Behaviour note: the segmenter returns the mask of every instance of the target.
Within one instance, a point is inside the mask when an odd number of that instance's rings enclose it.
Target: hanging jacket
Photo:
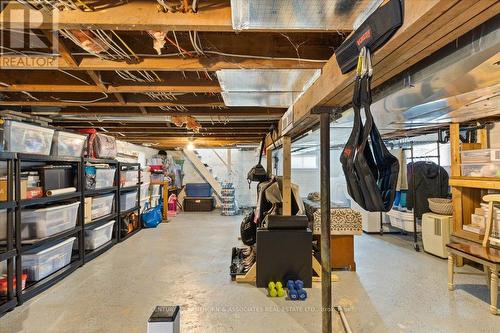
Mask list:
[[[419,219],[422,215],[422,214],[430,211],[429,209],[428,198],[445,198],[448,196],[449,176],[445,169],[433,162],[425,161],[421,161],[413,163],[409,163],[407,167],[408,182],[407,203],[407,209],[414,209],[414,212]],[[413,187],[415,189],[416,201],[413,197]],[[416,174],[413,178],[413,172]],[[415,184],[413,184],[414,178],[415,178]]]

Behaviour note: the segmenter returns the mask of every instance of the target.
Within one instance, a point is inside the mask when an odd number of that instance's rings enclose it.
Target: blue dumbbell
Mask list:
[[[304,282],[301,280],[297,280],[293,283],[295,284],[295,289],[300,290],[304,288]]]
[[[295,286],[294,281],[290,280],[288,280],[286,285],[287,289],[292,290],[296,289]]]
[[[297,291],[298,295],[298,298],[301,300],[306,300],[307,298],[307,292],[303,289],[301,289]]]
[[[289,288],[288,293],[290,300],[298,300],[299,296],[297,291],[294,289],[290,289]]]

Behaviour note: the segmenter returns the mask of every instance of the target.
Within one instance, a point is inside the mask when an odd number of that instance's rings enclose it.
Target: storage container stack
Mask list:
[[[461,152],[461,176],[479,177],[500,178],[500,149],[480,149],[478,150],[469,150]]]
[[[22,272],[22,287],[32,286],[37,282],[73,262],[73,247],[77,236],[76,227],[79,220],[80,197],[77,191],[81,191],[80,183],[77,179],[86,136],[77,134],[64,132],[31,124],[6,119],[3,129],[4,151],[20,154],[17,157],[21,170],[19,177],[20,187],[18,192],[22,203],[22,209],[18,207],[20,219],[20,235],[23,246],[20,251]],[[5,242],[7,225],[6,209],[0,212],[0,240]],[[7,201],[8,183],[4,173],[0,180],[0,201]],[[6,278],[0,277],[0,295],[7,286]],[[6,273],[6,262],[0,262],[0,276]],[[14,192],[14,185],[10,184]],[[50,154],[53,158],[47,158]]]
[[[211,185],[207,183],[190,183],[186,185],[186,196],[183,203],[184,211],[189,212],[203,212],[212,211],[215,207],[215,203],[212,194],[213,193]]]
[[[226,182],[222,184],[222,188],[221,195],[222,196],[221,215],[226,216],[233,216],[238,214],[238,209],[235,197],[235,189],[232,182]]]
[[[141,181],[142,183],[140,187],[140,204],[141,208],[140,212],[142,213],[145,209],[147,204],[151,203],[150,202],[151,195],[150,194],[150,189],[151,185],[150,181],[151,177],[151,173],[148,168],[147,170],[141,170]]]
[[[401,190],[396,193],[396,195],[393,207],[390,211],[386,213],[390,221],[391,226],[395,228],[400,229],[407,232],[414,232],[414,215],[413,211],[407,208],[406,204],[407,190]],[[417,232],[421,232],[421,225],[417,223]]]

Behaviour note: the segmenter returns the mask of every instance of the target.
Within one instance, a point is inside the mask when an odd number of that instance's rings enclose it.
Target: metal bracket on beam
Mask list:
[[[329,113],[330,115],[330,121],[333,122],[337,120],[341,117],[341,112],[339,109],[331,107],[324,106],[320,106],[312,109],[311,110],[311,114],[320,115],[324,113]]]

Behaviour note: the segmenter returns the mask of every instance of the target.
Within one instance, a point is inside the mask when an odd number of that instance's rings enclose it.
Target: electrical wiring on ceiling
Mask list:
[[[176,95],[182,95],[185,93],[181,93],[175,94],[166,92],[147,92],[143,94],[149,97],[153,100],[158,101],[173,101],[177,100],[177,99]]]
[[[129,1],[127,0],[123,0],[105,1],[105,2],[98,0],[31,0],[16,0],[17,2],[36,10],[47,11],[57,10],[61,11],[66,10],[94,11],[101,10],[119,4],[123,4]]]
[[[90,104],[103,100],[107,99],[110,96],[104,92],[99,92],[105,96],[92,100],[69,100],[57,98],[53,96],[51,96],[51,98],[60,102],[75,103]]]
[[[175,111],[184,112],[189,110],[184,106],[180,105],[178,106],[159,106],[160,110],[165,111]]]
[[[65,74],[78,80],[79,81],[84,83],[88,85],[92,85],[90,83],[73,74],[71,74],[71,73],[61,69],[59,69],[57,70]]]
[[[190,6],[189,1],[190,0],[183,0],[171,1],[174,3],[172,3],[167,0],[157,0],[158,6],[159,11],[166,12],[176,13],[177,12],[185,12],[183,13],[192,12],[197,12],[197,2],[199,1],[194,0],[192,4]]]
[[[296,61],[302,62],[325,63],[329,60],[323,60],[302,58],[298,56],[294,57],[276,57],[227,53],[218,51],[206,50],[203,49],[199,35],[197,31],[188,31],[189,38],[193,48],[192,52],[181,47],[178,41],[176,33],[172,31],[174,37],[174,41],[168,37],[168,32],[150,31],[149,34],[153,39],[154,47],[157,52],[159,57],[180,56],[184,57],[187,55],[191,57],[199,56],[197,57],[212,55],[217,55],[229,57],[253,59],[273,60]],[[164,35],[166,40],[179,51],[176,53],[162,54],[161,51],[165,44],[161,39]],[[288,39],[294,48],[298,55],[298,48],[306,42],[296,45]],[[145,57],[155,56],[148,54],[138,54],[138,56]],[[157,47],[161,44],[161,48]]]
[[[139,70],[135,71],[121,70],[115,70],[115,73],[125,80],[130,81],[143,83],[147,82],[152,83],[157,82],[161,82],[162,80],[155,71],[151,71]]]
[[[99,29],[93,30],[73,30],[61,29],[61,34],[89,53],[101,59],[118,61],[120,60],[124,60],[135,63],[139,62],[140,58],[135,53],[123,40],[118,34],[112,30],[109,32]],[[113,36],[118,40],[118,42],[114,41]],[[125,51],[122,47],[123,46],[128,51]]]

